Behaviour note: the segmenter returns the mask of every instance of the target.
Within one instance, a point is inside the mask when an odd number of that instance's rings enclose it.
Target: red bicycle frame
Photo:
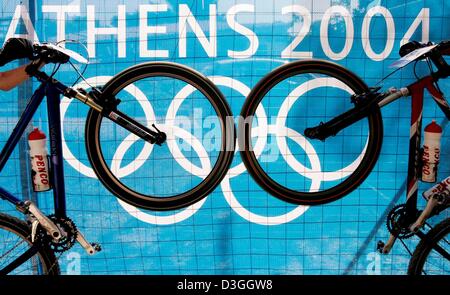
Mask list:
[[[443,95],[433,83],[437,80],[431,75],[419,80],[407,87],[407,93],[402,94],[398,94],[395,98],[408,95],[411,96],[411,118],[410,133],[409,154],[408,163],[407,186],[406,193],[407,197],[406,204],[406,213],[404,223],[409,226],[414,223],[418,217],[417,203],[418,195],[418,184],[421,171],[421,131],[423,107],[423,100],[425,88],[429,92],[444,114],[450,121],[450,107]],[[389,240],[382,248],[382,253],[388,253],[397,239],[397,235],[391,233]],[[420,238],[424,238],[424,234],[420,231],[415,232]],[[390,102],[396,99],[386,98],[386,101]],[[379,103],[385,105],[384,100]],[[397,93],[403,92],[399,90]]]
[[[449,120],[450,118],[450,107],[443,94],[438,90],[434,84],[434,80],[432,76],[427,76],[408,86],[408,89],[411,96],[411,119],[410,132],[409,155],[408,164],[407,187],[406,193],[407,195],[406,208],[407,214],[407,218],[406,222],[410,223],[414,222],[417,217],[417,208],[418,186],[421,164],[421,131],[423,107],[424,90],[426,89],[431,95],[434,100]]]

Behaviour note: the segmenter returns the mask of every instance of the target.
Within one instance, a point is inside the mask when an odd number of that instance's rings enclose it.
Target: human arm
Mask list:
[[[25,71],[26,65],[7,71],[3,72],[0,72],[0,90],[7,91],[11,90],[12,89],[18,85],[22,83],[30,77]]]

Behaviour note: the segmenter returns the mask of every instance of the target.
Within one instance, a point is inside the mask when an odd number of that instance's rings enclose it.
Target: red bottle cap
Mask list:
[[[442,133],[442,129],[441,126],[438,125],[435,120],[432,120],[432,122],[426,126],[424,131],[426,132],[435,133]]]
[[[29,135],[28,139],[31,140],[41,140],[46,138],[46,137],[45,133],[44,133],[37,128],[34,128],[34,129]]]

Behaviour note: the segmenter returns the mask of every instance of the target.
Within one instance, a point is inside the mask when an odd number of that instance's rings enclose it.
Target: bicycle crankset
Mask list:
[[[40,234],[43,238],[43,239],[49,246],[54,252],[60,253],[69,250],[73,246],[76,241],[78,233],[77,228],[75,224],[70,218],[66,217],[57,217],[54,215],[49,215],[48,217],[60,230],[63,234],[59,240],[56,240],[47,234],[43,228],[40,229]]]
[[[407,217],[406,204],[401,204],[392,208],[387,217],[387,228],[390,233],[398,238],[402,239],[406,239],[411,237],[415,234],[410,231],[408,222],[407,221]],[[418,217],[419,211],[416,215],[416,219]]]

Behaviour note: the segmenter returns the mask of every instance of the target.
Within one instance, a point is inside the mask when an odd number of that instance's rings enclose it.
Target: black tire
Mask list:
[[[16,236],[30,246],[32,245],[30,238],[31,235],[29,226],[24,222],[14,217],[0,213],[0,238],[2,243],[5,233],[11,234]],[[60,275],[60,270],[59,265],[53,251],[46,247],[42,247],[34,257],[38,257],[42,270],[42,274],[47,275]],[[11,240],[8,240],[8,244],[1,247],[2,251],[0,257],[4,257],[0,261],[0,269],[1,269],[14,258],[7,255],[9,255],[19,248],[22,243],[10,244]],[[21,265],[19,269],[20,273],[17,274],[23,274],[23,271],[28,270],[26,265]],[[5,253],[12,250],[13,251],[5,255]],[[14,251],[12,247],[17,247]],[[18,254],[23,254],[21,250]],[[8,260],[4,261],[6,256]],[[12,274],[16,274],[13,270]],[[29,274],[36,274],[32,272]],[[26,263],[30,263],[28,260]]]
[[[446,238],[447,235],[450,234],[450,218],[447,218],[439,223],[428,232],[425,236],[419,243],[415,249],[410,261],[408,269],[408,274],[413,275],[432,274],[428,269],[424,270],[425,264],[430,257],[430,253],[432,253],[433,247],[438,244],[442,247],[444,245],[447,247],[443,250],[446,250],[447,254],[450,254],[450,246],[449,242]],[[443,263],[447,265],[446,273],[440,273],[445,270],[440,270],[439,275],[448,275],[450,271],[450,260],[446,260],[446,258],[439,256],[439,260],[444,261]],[[440,254],[435,251],[438,256]]]
[[[222,135],[221,149],[214,166],[209,174],[204,178],[202,182],[186,192],[167,197],[163,197],[152,195],[142,194],[124,185],[111,171],[104,159],[100,145],[99,133],[103,115],[91,109],[88,113],[85,132],[87,153],[91,164],[96,174],[105,187],[116,196],[127,203],[145,209],[163,211],[184,208],[204,198],[218,186],[230,167],[234,154],[236,137],[235,126],[226,118],[232,118],[231,110],[220,90],[207,78],[193,69],[178,64],[166,62],[150,62],[137,65],[127,69],[113,77],[103,88],[103,97],[113,96],[126,86],[138,80],[150,77],[165,77],[177,79],[193,86],[207,98],[220,119]]]
[[[381,149],[383,134],[383,129],[381,113],[378,107],[367,117],[368,121],[369,138],[367,150],[360,164],[348,178],[338,185],[321,191],[313,192],[306,192],[294,190],[282,185],[269,176],[262,168],[255,155],[252,147],[251,122],[247,122],[246,118],[250,116],[254,116],[257,108],[266,94],[279,83],[293,76],[301,74],[321,74],[336,78],[351,88],[356,94],[365,92],[369,89],[366,84],[358,77],[348,70],[334,63],[320,60],[304,60],[286,64],[274,70],[267,75],[254,87],[244,103],[241,113],[241,117],[243,118],[244,126],[239,126],[239,146],[242,159],[249,173],[254,179],[265,191],[282,200],[292,203],[302,205],[317,205],[332,202],[341,198],[353,191],[365,180],[373,168],[378,158]],[[349,99],[348,96],[342,99]]]

